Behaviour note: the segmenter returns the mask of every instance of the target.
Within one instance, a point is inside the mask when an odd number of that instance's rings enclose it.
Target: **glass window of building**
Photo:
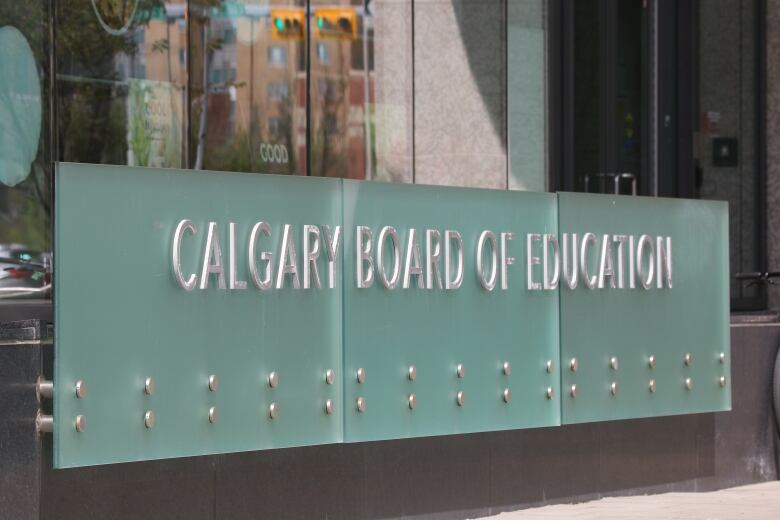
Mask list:
[[[309,127],[311,148],[310,159],[311,175],[403,182],[413,182],[413,138],[412,1],[372,0],[367,2],[351,0],[311,0],[312,18],[310,84],[318,90],[311,94]]]
[[[766,216],[764,70],[764,0],[724,0],[720,2],[665,2],[658,0],[170,0],[64,0],[31,2],[0,2],[3,67],[0,94],[5,95],[0,130],[0,259],[27,261],[36,271],[27,281],[1,274],[0,285],[30,284],[26,297],[46,295],[51,246],[52,161],[64,161],[152,167],[336,177],[380,181],[537,191],[559,190],[727,200],[730,208],[730,257],[733,275],[767,269]],[[761,285],[747,286],[733,279],[733,308],[760,308],[766,304],[767,292]]]
[[[49,1],[32,0],[22,5],[16,2],[0,2],[0,322],[10,317],[3,309],[14,311],[9,315],[16,319],[26,318],[25,310],[28,306],[45,305],[51,297],[51,277],[52,211],[51,178],[52,144],[49,63],[51,17]]]
[[[187,37],[185,21],[187,4],[184,0],[169,2],[136,1],[119,3],[95,0],[68,0],[56,3],[54,52],[56,56],[56,72],[57,158],[64,161],[160,167],[186,167],[185,131],[187,124],[187,67],[179,57],[186,52]],[[220,72],[229,76],[229,70]]]
[[[304,174],[306,165],[306,94],[305,49],[306,27],[304,3],[284,1],[222,1],[190,0],[189,5],[190,12],[189,43],[189,80],[190,98],[189,165],[195,169],[283,174]],[[223,70],[214,77],[209,71]]]

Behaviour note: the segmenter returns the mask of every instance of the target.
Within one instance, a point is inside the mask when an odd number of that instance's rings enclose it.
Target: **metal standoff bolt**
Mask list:
[[[277,372],[273,371],[269,374],[268,379],[268,383],[271,388],[275,388],[277,387],[279,382],[279,378]]]
[[[618,370],[619,366],[618,357],[614,356],[610,358],[610,360],[609,365],[612,370]]]
[[[213,406],[209,408],[208,414],[208,418],[209,422],[213,424],[217,422],[219,418],[219,414],[217,408]]]
[[[75,428],[77,432],[83,432],[86,430],[87,426],[86,417],[83,415],[77,415],[75,421]]]
[[[151,377],[147,377],[144,382],[144,392],[146,395],[150,395],[150,396],[154,394],[156,387],[155,380]]]
[[[410,365],[412,366],[409,366],[407,374],[410,381],[415,381],[416,379],[416,368],[414,365]]]
[[[650,355],[648,358],[648,365],[650,369],[654,369],[656,366],[656,359],[655,355]]]
[[[656,383],[655,379],[651,379],[649,382],[648,388],[651,393],[654,393],[656,389]]]
[[[502,366],[502,370],[503,374],[508,376],[511,375],[512,369],[511,364],[509,361],[505,361]]]
[[[618,384],[617,382],[612,382],[610,386],[610,392],[613,396],[617,395],[619,389]]]
[[[456,373],[458,378],[464,378],[465,376],[465,367],[462,363],[457,365],[456,369]]]
[[[546,398],[549,400],[553,399],[554,395],[554,391],[552,387],[547,387],[546,394]]]
[[[36,380],[36,392],[37,398],[39,402],[44,399],[51,399],[53,396],[53,381],[47,380],[40,376]]]
[[[721,352],[719,355],[719,360],[720,364],[725,364],[726,356],[724,352]]]
[[[325,373],[325,380],[326,384],[330,385],[334,383],[335,379],[335,372],[331,369],[327,369]]]
[[[546,370],[548,373],[552,373],[554,368],[554,364],[552,360],[548,360],[545,365]]]
[[[86,383],[82,380],[78,380],[75,385],[75,391],[76,397],[80,399],[84,398],[87,394],[87,387]]]
[[[503,402],[508,403],[511,401],[512,395],[511,391],[509,388],[505,388],[502,393]]]
[[[276,419],[278,415],[278,405],[275,403],[271,403],[269,407],[269,417],[272,419]]]
[[[37,433],[52,433],[53,429],[54,420],[52,415],[44,415],[39,411],[36,416],[35,422]]]
[[[578,361],[575,357],[570,360],[569,367],[572,372],[576,372],[578,369]]]
[[[363,397],[359,397],[356,399],[356,403],[357,411],[361,413],[365,411],[366,407],[366,401]]]
[[[145,412],[144,417],[144,424],[147,429],[152,429],[155,423],[155,415],[153,411],[150,410]]]
[[[217,391],[219,383],[218,379],[216,375],[213,374],[209,376],[208,381],[208,387],[210,391],[215,392]]]
[[[688,390],[692,390],[693,388],[693,382],[692,378],[686,378],[685,381],[685,388]]]
[[[456,401],[458,405],[459,406],[463,406],[465,403],[465,394],[463,391],[459,391],[456,396]]]
[[[328,399],[325,403],[325,413],[329,415],[334,413],[335,411],[335,405],[333,401],[334,400]]]
[[[364,368],[358,368],[356,375],[358,383],[362,384],[365,382],[366,376],[366,372]]]
[[[415,409],[417,400],[415,394],[410,394],[407,399],[409,408],[413,410]]]
[[[578,388],[576,384],[572,384],[570,388],[570,394],[572,398],[576,398],[578,395]]]
[[[692,362],[692,356],[690,353],[686,353],[684,356],[684,365],[687,366],[691,366]]]
[[[725,376],[721,376],[719,379],[719,385],[721,388],[725,388],[726,386],[726,378]]]

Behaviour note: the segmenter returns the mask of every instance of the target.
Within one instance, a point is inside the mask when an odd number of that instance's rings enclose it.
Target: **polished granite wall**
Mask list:
[[[415,115],[414,119],[415,183],[493,188],[507,188],[506,126],[505,31],[504,3],[493,0],[415,0],[414,5],[414,33]]]
[[[373,0],[372,7],[374,18],[374,37],[373,42],[375,103],[374,108],[374,142],[376,157],[375,171],[367,173],[367,178],[373,180],[412,183],[413,179],[413,89],[414,85],[412,36],[413,20],[411,2],[394,0]]]
[[[755,195],[756,106],[755,101],[755,0],[726,0],[719,2],[699,2],[699,108],[698,159],[702,174],[699,195],[705,199],[726,200],[729,204],[729,219],[730,263],[732,273],[758,270],[756,250],[757,201]],[[714,166],[713,161],[713,139],[719,137],[737,138],[738,144],[738,161],[734,167]],[[732,277],[732,296],[752,297],[757,288],[746,289]]]
[[[508,121],[509,189],[543,191],[547,189],[546,175],[547,135],[546,126],[547,106],[546,91],[547,87],[546,66],[547,49],[545,23],[547,5],[546,0],[514,0],[507,3],[507,47]]]

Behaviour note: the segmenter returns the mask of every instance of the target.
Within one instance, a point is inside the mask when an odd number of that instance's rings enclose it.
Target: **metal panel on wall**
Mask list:
[[[55,317],[56,336],[54,465],[65,467],[336,442],[342,440],[341,397],[341,288],[337,278],[332,289],[328,283],[328,257],[321,248],[317,263],[323,288],[293,289],[293,274],[279,274],[279,261],[294,265],[295,258],[283,253],[283,225],[290,224],[288,246],[294,244],[301,259],[303,225],[340,226],[340,182],[335,180],[67,164],[57,165]],[[265,264],[271,264],[271,287],[260,291],[248,269],[248,251],[251,231],[260,220],[270,224],[270,236],[257,232],[256,255],[260,281],[266,276]],[[182,284],[195,281],[191,291],[181,287],[172,273],[175,231],[181,219],[190,219],[194,227],[181,229]],[[263,261],[263,252],[271,252],[271,262]],[[226,288],[220,287],[220,262]],[[228,224],[236,223],[232,239]],[[214,223],[209,244],[209,221]]]
[[[344,181],[343,198],[345,239],[344,316],[345,441],[359,441],[556,425],[560,423],[558,392],[558,296],[556,291],[526,291],[525,242],[526,233],[556,233],[556,197],[549,194]],[[479,238],[486,229],[495,234],[497,250],[502,248],[501,233],[512,233],[514,239],[506,241],[505,255],[497,251],[495,287],[488,291],[477,278],[476,252]],[[462,286],[446,290],[446,279],[457,279],[454,265],[446,273],[446,230],[458,231],[462,237],[463,269]],[[428,260],[436,251],[434,238],[429,249],[426,230],[436,230],[441,240],[439,252],[443,289],[438,286]],[[409,249],[411,228],[415,230],[421,266],[420,284],[414,275],[415,247]],[[358,225],[371,230],[370,261],[359,257],[369,240],[366,231],[358,248]],[[364,280],[371,265],[373,277],[370,287],[359,288],[357,266],[362,263]],[[385,226],[392,226],[398,235],[398,257],[394,260],[391,234],[381,232]],[[483,251],[484,271],[491,272],[489,243]],[[506,289],[502,280],[502,258],[515,260],[506,262]],[[454,263],[456,240],[451,243],[451,257]],[[541,265],[535,265],[536,276],[541,277]],[[379,250],[385,262],[380,267]]]
[[[588,269],[580,271],[577,287],[572,290],[567,283],[572,277],[562,273],[560,290],[562,411],[563,424],[725,410],[731,407],[730,385],[728,208],[726,203],[709,201],[559,193],[559,242],[568,244],[568,253],[562,252],[563,262],[569,269],[584,256]],[[594,234],[583,252],[586,232]],[[596,285],[593,291],[586,286],[586,277]],[[572,234],[577,234],[578,246],[572,248]]]

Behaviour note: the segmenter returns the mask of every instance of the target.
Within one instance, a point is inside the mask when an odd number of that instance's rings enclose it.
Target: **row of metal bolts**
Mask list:
[[[691,353],[686,353],[683,357],[683,363],[685,367],[690,367],[693,361],[693,357]],[[615,371],[619,368],[618,358],[614,356],[609,359],[609,367]],[[572,372],[576,372],[578,370],[579,366],[577,358],[572,358],[569,363],[569,367]],[[650,355],[647,359],[648,368],[654,369],[656,366],[656,355]],[[718,357],[719,364],[725,364],[726,357],[725,353],[721,352]]]
[[[87,396],[87,386],[83,380],[78,380],[75,386],[76,397],[81,399]],[[144,382],[143,392],[147,395],[152,395],[155,391],[155,383],[153,377],[147,377]],[[146,428],[151,429],[155,423],[155,413],[151,410],[147,410],[144,414],[143,421]],[[78,414],[75,421],[75,431],[82,432],[86,430],[86,417]],[[211,392],[216,392],[219,385],[218,377],[213,374],[208,377],[208,387]],[[208,419],[211,424],[216,423],[219,418],[218,410],[215,405],[208,409]],[[277,372],[270,372],[268,379],[268,383],[271,388],[276,388],[279,383],[279,377]],[[269,418],[274,419],[278,418],[279,408],[278,403],[272,402],[269,406]],[[331,399],[327,399],[325,403],[325,411],[328,415],[335,413],[335,402]],[[325,381],[329,386],[335,382],[335,372],[329,368],[325,373]],[[364,412],[366,408],[365,398],[359,396],[356,401],[356,405],[359,412]],[[365,383],[366,373],[364,368],[359,368],[356,373],[358,382]],[[465,392],[459,391],[456,397],[457,404],[462,407],[465,403]],[[459,378],[465,377],[465,368],[463,364],[458,364],[455,372]],[[409,380],[414,381],[416,377],[416,366],[410,366],[407,373]],[[413,410],[416,406],[416,395],[411,393],[408,397],[409,408]],[[511,390],[507,387],[502,393],[503,400],[508,403],[511,399]],[[508,361],[502,364],[502,372],[506,375],[511,374],[511,365]],[[553,397],[553,387],[548,387],[546,393],[548,400]],[[548,360],[546,364],[547,371],[551,372],[553,368],[552,360]]]
[[[143,391],[145,395],[150,396],[154,394],[156,387],[153,377],[147,377],[144,381]],[[78,380],[75,386],[75,391],[77,399],[83,399],[87,393],[87,388],[86,383],[82,380]],[[155,416],[154,411],[148,410],[144,413],[143,422],[146,428],[150,429],[154,427],[155,421]],[[77,432],[82,432],[86,430],[86,417],[83,415],[77,415],[74,425]],[[209,408],[207,417],[210,423],[214,424],[219,420],[219,413],[216,405]],[[216,375],[213,374],[208,377],[208,389],[212,392],[216,392],[219,385],[219,381]],[[277,372],[270,372],[268,379],[268,383],[271,388],[276,388],[279,383],[279,377]],[[272,420],[278,418],[279,408],[277,403],[273,402],[269,406],[269,415]],[[329,386],[335,382],[335,373],[331,368],[325,371],[325,381]],[[325,403],[325,412],[330,415],[335,412],[335,402],[331,399],[327,399]]]
[[[80,399],[85,398],[87,391],[87,386],[83,380],[78,380],[75,386],[76,397]],[[146,428],[151,429],[155,423],[155,414],[151,409],[144,413],[143,421]],[[147,377],[144,382],[144,393],[151,396],[155,390],[155,383],[153,377]],[[45,394],[50,398],[52,386],[50,381],[39,381],[39,395]],[[78,414],[75,421],[75,431],[82,432],[86,430],[86,417]],[[208,377],[208,389],[215,393],[219,384],[217,376],[213,374]],[[216,423],[219,417],[217,408],[213,406],[208,409],[208,419],[211,424]],[[276,388],[279,383],[279,377],[277,372],[270,372],[268,379],[268,383],[271,388]],[[278,403],[272,402],[269,406],[269,418],[274,419],[278,418],[279,408]],[[366,399],[361,396],[356,399],[356,407],[359,413],[366,412]],[[356,370],[356,379],[359,384],[364,384],[366,380],[366,371],[363,367]],[[325,403],[325,412],[330,415],[335,412],[335,402],[331,399],[327,399]],[[330,385],[335,382],[335,372],[329,368],[325,373],[325,382]],[[462,407],[465,403],[465,394],[462,390],[456,393],[456,404]],[[505,388],[502,393],[502,398],[505,403],[511,402],[512,394],[510,388]],[[415,409],[417,402],[416,396],[413,392],[407,399],[409,409]],[[456,376],[461,379],[465,377],[465,367],[462,363],[456,366]],[[407,376],[410,381],[416,380],[416,367],[412,365],[408,368]],[[502,373],[507,376],[511,374],[511,364],[506,360],[502,365]],[[576,372],[579,366],[577,358],[571,358],[569,365],[571,372]],[[686,353],[683,358],[683,362],[686,367],[690,367],[693,359],[691,353]],[[572,398],[578,397],[579,390],[577,384],[572,384],[569,392]],[[615,370],[619,368],[618,358],[613,356],[610,360],[609,365],[611,369]],[[684,385],[687,390],[692,390],[694,381],[690,377],[685,379]],[[615,396],[618,392],[618,382],[613,382],[610,386],[610,393]],[[652,354],[648,359],[648,365],[652,370],[656,365],[656,357]],[[656,384],[655,379],[650,379],[648,387],[650,392],[656,392]],[[554,395],[553,387],[547,387],[545,394],[547,399],[552,399]],[[552,360],[548,360],[545,365],[547,372],[551,373],[554,368]],[[721,376],[718,383],[722,389],[726,386],[726,376]],[[719,360],[720,364],[725,364],[725,353],[720,353]]]
[[[356,410],[361,413],[366,411],[366,399],[361,396],[356,399]],[[364,384],[366,380],[366,370],[363,368],[358,368],[356,372],[356,376],[358,384]],[[410,365],[407,371],[407,376],[410,381],[416,381],[417,371],[415,365]],[[509,388],[505,388],[502,392],[501,398],[506,403],[510,403],[513,394]],[[463,407],[465,403],[465,392],[459,390],[456,394],[456,404]],[[416,395],[412,393],[407,397],[407,402],[410,409],[415,410],[417,402]],[[456,367],[456,376],[460,379],[465,378],[465,366],[459,363]],[[501,372],[507,376],[511,374],[512,368],[509,361],[505,361],[502,365]],[[554,368],[553,360],[548,360],[545,365],[547,372],[551,373]],[[547,387],[545,394],[547,399],[551,399],[554,395],[554,391],[552,387]]]
[[[691,367],[693,360],[692,353],[686,353],[683,357],[683,363],[685,367]],[[610,358],[609,367],[614,370],[618,370],[619,366],[618,358],[614,356]],[[577,358],[572,358],[569,363],[569,367],[572,372],[576,372],[579,367]],[[572,384],[569,393],[572,398],[577,398],[579,391],[577,384]],[[688,390],[693,390],[693,378],[687,377],[684,381],[684,388]],[[617,395],[619,386],[617,382],[612,382],[610,386],[610,392],[612,396]],[[650,369],[656,368],[656,357],[652,355],[648,357],[648,365]],[[656,380],[651,378],[648,384],[648,389],[651,393],[656,391]],[[726,376],[720,376],[718,382],[720,387],[725,389],[726,383]],[[725,364],[726,354],[721,352],[718,358],[719,364]]]

